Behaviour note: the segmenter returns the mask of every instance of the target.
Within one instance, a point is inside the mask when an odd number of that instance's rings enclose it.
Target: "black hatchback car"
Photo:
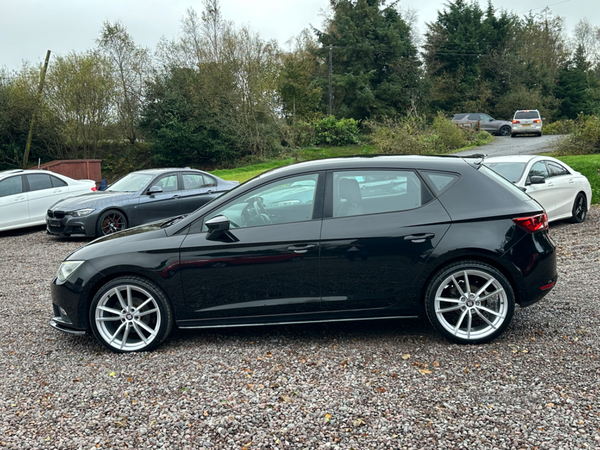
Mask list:
[[[46,214],[46,227],[49,234],[63,236],[82,235],[90,237],[108,235],[128,228],[166,218],[191,212],[239,184],[237,181],[226,181],[206,172],[188,168],[166,168],[141,170],[130,173],[116,181],[105,190],[63,199],[49,207]]]
[[[548,234],[548,220],[541,206],[511,183],[481,164],[481,160],[452,157],[383,156],[342,158],[301,163],[267,172],[219,197],[183,219],[155,222],[98,239],[70,254],[61,265],[51,287],[54,315],[50,325],[60,330],[77,334],[93,333],[100,342],[115,353],[155,349],[175,327],[192,328],[416,317],[426,315],[437,330],[454,342],[477,344],[495,339],[510,324],[516,303],[523,308],[538,301],[551,290],[557,279],[555,248]]]

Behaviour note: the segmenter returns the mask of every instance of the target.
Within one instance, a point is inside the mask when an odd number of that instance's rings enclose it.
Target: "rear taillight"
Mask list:
[[[521,122],[518,120],[513,120],[512,123],[514,124],[518,124]]]
[[[93,192],[97,191],[97,188],[96,187],[92,187],[91,189]]]
[[[530,233],[548,229],[548,220],[546,212],[538,215],[527,217],[523,217],[513,218],[513,221],[521,228]]]
[[[539,119],[535,119],[534,118],[533,123],[541,123],[541,120]]]

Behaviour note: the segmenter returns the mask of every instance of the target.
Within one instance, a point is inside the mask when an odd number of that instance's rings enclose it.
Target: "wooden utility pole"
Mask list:
[[[333,115],[332,114],[332,49],[332,45],[330,45],[329,48],[329,116]]]
[[[28,136],[24,155],[23,160],[23,169],[27,168],[30,149],[32,137],[35,118],[41,98],[45,79],[46,72],[48,65],[51,52],[49,49],[47,52],[44,65],[41,72],[40,80],[36,102],[34,108],[32,115],[29,132]]]

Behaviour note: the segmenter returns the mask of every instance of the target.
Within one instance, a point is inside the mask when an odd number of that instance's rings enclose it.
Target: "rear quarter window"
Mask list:
[[[422,171],[421,173],[430,187],[432,187],[436,195],[440,195],[447,190],[459,179],[459,175],[454,173],[444,172],[438,172]]]

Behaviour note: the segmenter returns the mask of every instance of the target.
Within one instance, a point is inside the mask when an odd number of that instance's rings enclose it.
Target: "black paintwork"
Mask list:
[[[136,192],[112,192],[110,185],[106,190],[68,198],[57,202],[49,208],[46,219],[48,233],[61,236],[82,235],[93,237],[97,235],[97,224],[102,214],[109,210],[115,210],[124,214],[129,228],[157,220],[189,213],[211,201],[223,193],[237,186],[238,182],[226,181],[202,171],[191,169],[153,169],[140,171],[135,173],[145,173],[153,176],[152,180]],[[150,190],[161,177],[178,174],[179,187],[183,188],[182,174],[206,174],[216,182],[215,186],[202,187],[195,189],[183,189],[167,192],[151,193]],[[95,209],[90,215],[82,217],[73,217],[67,213],[87,208]]]
[[[412,157],[383,156],[330,159],[296,164],[262,174],[164,229],[159,222],[100,238],[72,253],[67,259],[85,261],[63,285],[52,282],[52,302],[67,311],[68,321],[56,316],[53,324],[61,329],[89,331],[88,308],[94,293],[109,280],[119,276],[133,274],[148,278],[164,290],[172,306],[178,327],[193,327],[277,323],[381,317],[414,317],[422,314],[424,290],[435,273],[448,264],[462,260],[481,260],[498,268],[513,286],[518,304],[527,306],[541,299],[548,291],[539,288],[557,280],[556,253],[547,231],[529,233],[516,226],[512,218],[543,213],[540,205],[518,189],[505,186],[480,171],[477,161],[453,157]],[[436,198],[434,189],[428,189],[429,200],[421,207],[405,211],[332,218],[330,173],[335,170],[408,169],[422,175],[423,171],[441,171],[454,174],[457,180]],[[208,239],[201,227],[203,218],[221,206],[268,182],[305,173],[320,173],[312,219],[301,222],[229,229],[230,235]]]

